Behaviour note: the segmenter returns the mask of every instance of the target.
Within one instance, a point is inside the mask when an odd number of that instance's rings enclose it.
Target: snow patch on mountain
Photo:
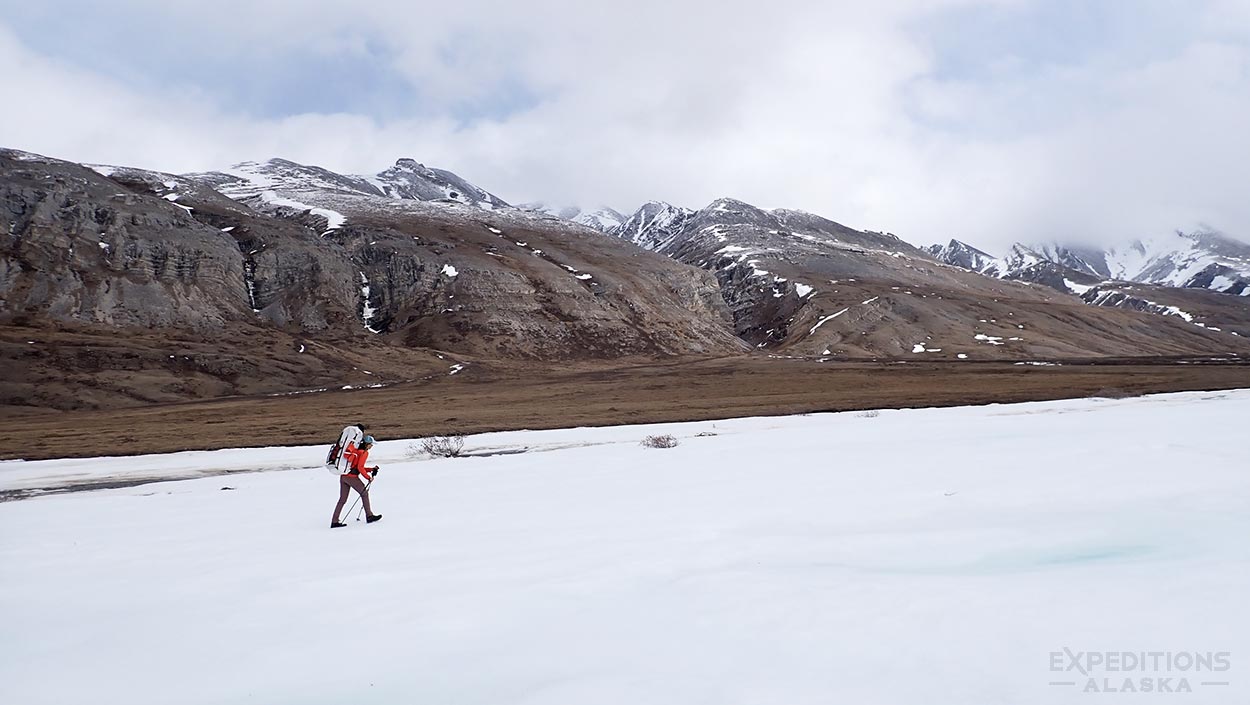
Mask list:
[[[371,289],[369,281],[365,273],[361,270],[359,274],[361,286],[360,291],[362,302],[362,319],[365,327],[369,332],[377,334],[383,331],[374,327],[373,320],[376,310],[371,304]]]
[[[817,330],[827,322],[844,314],[849,311],[849,307],[841,310],[833,314],[822,317],[809,331],[809,335],[815,334]]]
[[[1072,292],[1078,295],[1083,294],[1095,287],[1087,285],[1083,285],[1066,278],[1063,281],[1064,285]]]
[[[1146,299],[1115,288],[1100,288],[1095,289],[1090,295],[1082,297],[1091,305],[1102,306],[1116,306],[1126,299],[1134,298],[1139,301],[1133,308],[1162,315],[1175,316],[1189,323],[1194,323],[1195,316],[1173,305],[1167,305]],[[1203,324],[1198,324],[1205,328]]]
[[[322,236],[342,227],[346,223],[346,218],[343,214],[330,209],[312,206],[293,199],[278,196],[274,191],[269,190],[261,193],[259,197],[262,202],[280,208],[287,208],[302,212],[306,211],[323,218],[327,221],[327,226]]]

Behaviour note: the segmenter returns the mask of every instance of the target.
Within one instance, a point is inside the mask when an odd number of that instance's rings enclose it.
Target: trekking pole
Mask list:
[[[356,499],[351,506],[345,516],[350,516],[355,507],[357,502],[359,502],[362,496],[368,492],[373,480],[371,479],[367,484],[366,482],[364,493],[358,493]],[[360,521],[360,515],[358,512],[356,519],[356,521]],[[364,508],[363,504],[362,504],[359,512],[363,512]]]

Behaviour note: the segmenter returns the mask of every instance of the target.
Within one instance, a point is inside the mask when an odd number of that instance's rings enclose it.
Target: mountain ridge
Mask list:
[[[991,278],[946,263],[888,233],[858,230],[793,208],[764,209],[727,196],[694,210],[659,201],[647,202],[607,232],[536,209],[513,206],[451,173],[405,159],[375,177],[342,174],[282,159],[241,163],[225,170],[176,175],[129,167],[79,164],[11,150],[0,150],[0,195],[14,217],[0,220],[1,322],[11,331],[48,330],[60,352],[32,347],[19,359],[29,381],[1,389],[4,399],[46,398],[49,406],[80,403],[78,393],[52,399],[38,385],[63,385],[79,359],[90,359],[88,380],[109,380],[91,398],[178,399],[230,393],[284,392],[296,388],[390,384],[413,375],[473,375],[473,367],[495,359],[566,365],[618,359],[740,355],[755,349],[766,355],[822,362],[859,359],[1012,360],[1250,353],[1249,343],[1222,318],[1206,319],[1151,292],[1119,288],[1089,307],[1081,298],[1030,282]],[[1076,278],[1091,291],[1100,281],[1033,256],[1035,271]],[[185,343],[196,354],[165,356],[151,343],[153,330]],[[114,366],[129,358],[136,372],[119,375]]]
[[[834,359],[847,356],[898,356],[922,353],[962,359],[984,355],[987,345],[998,355],[1072,355],[1078,350],[1161,350],[1157,343],[1131,336],[1107,336],[1108,326],[1113,325],[1099,314],[1089,314],[1090,321],[1075,323],[1068,308],[1084,306],[1080,298],[1049,295],[1029,281],[995,286],[997,279],[933,261],[931,253],[913,246],[888,233],[856,230],[822,217],[790,209],[764,210],[734,198],[717,198],[698,211],[658,201],[646,203],[610,235],[714,272],[735,318],[736,334],[756,347],[778,354],[814,355]],[[1003,325],[1018,314],[1020,305],[1031,307],[1047,330],[1040,344]],[[1154,312],[1151,307],[1124,306],[1125,311]],[[1163,327],[1185,338],[1170,322]]]
[[[1250,295],[1250,245],[1213,230],[1197,230],[1192,232],[1175,231],[1171,235],[1130,241],[1101,248],[1087,245],[1063,245],[1056,242],[1034,244],[1014,243],[1004,257],[997,258],[954,238],[945,246],[931,246],[926,249],[940,261],[1002,278],[1023,278],[1022,273],[1044,261],[1071,271],[1103,279],[1184,288],[1199,288],[1237,295]],[[976,252],[976,258],[969,259],[969,252]]]

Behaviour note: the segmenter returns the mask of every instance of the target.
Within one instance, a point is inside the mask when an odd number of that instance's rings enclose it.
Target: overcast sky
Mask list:
[[[114,0],[107,3],[0,0],[1,144],[76,161],[115,163],[183,173],[276,156],[346,172],[374,173],[404,156],[452,171],[514,203],[532,200],[629,210],[653,198],[696,208],[720,196],[811,211],[855,227],[891,231],[919,245],[959,237],[998,254],[1011,241],[1105,239],[1156,234],[1205,224],[1247,240],[1250,227],[1250,0],[987,0],[626,2],[404,2]]]

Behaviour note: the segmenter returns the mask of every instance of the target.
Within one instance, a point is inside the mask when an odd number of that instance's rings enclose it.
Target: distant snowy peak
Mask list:
[[[262,162],[243,162],[219,171],[191,174],[186,177],[211,187],[232,198],[241,199],[256,197],[269,192],[280,194],[319,192],[341,193],[406,200],[455,202],[490,210],[509,207],[503,200],[448,171],[430,168],[411,159],[399,159],[394,166],[372,176],[344,175],[319,167],[300,164],[288,160],[275,158]]]
[[[432,168],[408,158],[401,158],[391,167],[371,177],[355,177],[367,180],[382,196],[410,200],[431,201],[448,200],[489,210],[508,207],[508,203],[494,195],[466,181],[450,171]]]
[[[743,216],[750,217],[762,216],[766,214],[766,211],[748,203],[733,198],[723,197],[715,200],[701,210],[701,212],[708,213],[722,212],[741,217]]]
[[[1103,249],[1054,243],[1014,244],[1004,257],[996,259],[965,243],[953,240],[946,246],[932,246],[927,250],[940,261],[999,278],[1036,281],[1040,272],[1081,275],[1092,280],[1114,280],[1186,288],[1199,288],[1234,294],[1250,294],[1250,245],[1213,231],[1177,232],[1147,240],[1138,240]]]
[[[1039,262],[1050,262],[1079,273],[1105,278],[1110,276],[1105,253],[1094,249],[1064,246],[1051,243],[1035,245],[1027,247],[1018,243],[1012,247],[1006,260],[1005,272],[1013,272],[1033,266]]]
[[[520,203],[517,207],[522,210],[565,220],[572,220],[582,213],[582,208],[575,206],[556,206],[540,201]]]
[[[947,245],[932,245],[924,249],[939,261],[955,266],[996,277],[1000,265],[999,261],[993,256],[966,243],[952,238]]]
[[[626,218],[623,214],[609,207],[603,206],[593,210],[580,213],[573,219],[577,222],[605,233],[622,224]]]
[[[652,201],[644,204],[627,219],[609,232],[609,234],[629,241],[648,250],[659,251],[672,242],[683,230],[686,224],[696,213],[692,210],[658,201]]]
[[[603,233],[607,233],[619,226],[626,220],[626,216],[607,206],[601,206],[592,210],[585,210],[577,206],[552,206],[542,202],[523,203],[518,207],[524,210],[566,220],[580,224]]]
[[[731,226],[746,225],[764,228],[780,228],[780,216],[742,201],[730,198],[718,198],[697,211],[660,201],[652,201],[644,204],[632,215],[609,233],[653,251],[664,251],[696,224],[703,229],[719,226]]]
[[[771,230],[781,230],[789,227],[783,221],[798,214],[806,215],[799,211],[770,211],[736,199],[723,197],[717,199],[698,211],[695,215],[699,222],[705,226],[713,224],[729,226],[746,226]]]
[[[1147,240],[1138,240],[1101,251],[1056,248],[1056,253],[1046,253],[1048,259],[1074,270],[1109,279],[1184,288],[1203,288],[1227,293],[1240,294],[1250,291],[1250,245],[1212,231],[1177,232]]]
[[[892,253],[920,254],[919,250],[888,233],[859,231],[804,211],[787,209],[764,209],[734,198],[718,198],[699,210],[693,210],[659,201],[647,202],[609,234],[632,242],[644,248],[679,257],[677,250],[690,248],[696,240],[709,239],[718,243],[717,248],[727,245],[740,248],[761,246],[763,240],[771,241],[767,248],[780,251],[800,241],[844,248],[862,248]]]
[[[1149,241],[1137,241],[1126,247],[1107,250],[1107,261],[1111,278],[1187,288],[1206,288],[1229,293],[1242,293],[1250,289],[1250,245],[1213,231],[1196,231],[1187,233],[1178,231],[1170,235]]]
[[[284,159],[275,158],[262,162],[241,162],[221,171],[184,175],[190,179],[199,181],[232,198],[250,198],[268,191],[285,192],[327,191],[375,196],[382,196],[382,192],[363,177],[347,176],[319,167],[300,164]]]

